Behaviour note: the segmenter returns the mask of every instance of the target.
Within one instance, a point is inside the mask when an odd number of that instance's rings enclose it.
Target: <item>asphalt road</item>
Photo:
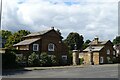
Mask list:
[[[3,78],[118,78],[118,65],[116,64],[111,64],[109,65],[99,65],[87,66],[83,68],[78,68],[72,67],[74,68],[70,67],[72,68],[57,69],[43,70],[24,71],[12,71],[4,72],[3,74]]]

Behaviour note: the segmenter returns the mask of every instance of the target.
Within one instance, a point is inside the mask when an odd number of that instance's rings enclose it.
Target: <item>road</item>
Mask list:
[[[57,69],[41,70],[24,71],[12,71],[4,72],[3,74],[3,78],[118,78],[118,65],[116,64],[110,64],[108,65],[95,65],[87,66],[83,68],[78,68],[72,67],[74,68],[70,67],[72,68]]]

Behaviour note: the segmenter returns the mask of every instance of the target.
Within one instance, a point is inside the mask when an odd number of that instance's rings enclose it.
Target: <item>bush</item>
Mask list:
[[[50,57],[51,61],[51,65],[54,66],[58,65],[58,61],[55,55],[51,55]]]
[[[43,66],[54,66],[58,65],[58,61],[55,55],[48,55],[47,53],[43,52],[42,54],[41,52],[40,59],[40,65]]]
[[[40,56],[39,58],[37,54],[33,52],[28,58],[28,66],[53,66],[58,65],[58,63],[57,59],[55,55],[48,55],[48,54],[44,52],[40,54]]]
[[[42,54],[41,52],[40,58],[40,62],[41,66],[46,66],[51,63],[51,62],[47,54],[48,53],[43,52]],[[48,63],[49,60],[50,63]]]
[[[80,58],[80,64],[83,64],[84,59],[82,58]]]
[[[14,68],[18,67],[16,60],[16,57],[15,52],[11,51],[8,52],[4,54],[2,54],[2,65],[3,69],[5,69],[8,68],[6,69]]]
[[[16,61],[20,67],[25,67],[27,64],[27,60],[26,56],[16,56]]]
[[[37,54],[34,52],[28,57],[28,66],[39,66],[40,64],[39,58]]]

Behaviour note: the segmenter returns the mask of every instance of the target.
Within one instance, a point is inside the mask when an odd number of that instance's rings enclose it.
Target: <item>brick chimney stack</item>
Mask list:
[[[94,43],[97,44],[99,43],[99,38],[97,37],[94,38]]]

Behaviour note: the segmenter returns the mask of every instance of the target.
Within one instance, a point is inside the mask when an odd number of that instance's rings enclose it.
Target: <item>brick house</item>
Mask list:
[[[68,57],[68,49],[66,45],[64,44],[62,40],[63,38],[61,35],[60,31],[59,30],[55,30],[53,26],[51,29],[42,31],[40,32],[32,33],[26,36],[24,36],[24,40],[18,43],[13,45],[18,50],[19,54],[20,54],[28,56],[30,53],[34,52],[38,54],[42,54],[40,53],[45,52],[49,54],[47,55],[55,55],[60,63],[62,63],[62,61],[67,61]]]
[[[120,64],[120,43],[115,45],[114,44],[114,48],[116,51],[116,56],[117,62],[119,62]]]
[[[90,42],[88,47],[85,49],[83,51],[84,64],[96,64],[94,65],[101,64],[112,63],[113,59],[114,59],[116,54],[114,49],[113,46],[112,42],[110,40],[106,41],[99,41],[99,38],[95,37],[97,38],[94,38],[94,40]]]

